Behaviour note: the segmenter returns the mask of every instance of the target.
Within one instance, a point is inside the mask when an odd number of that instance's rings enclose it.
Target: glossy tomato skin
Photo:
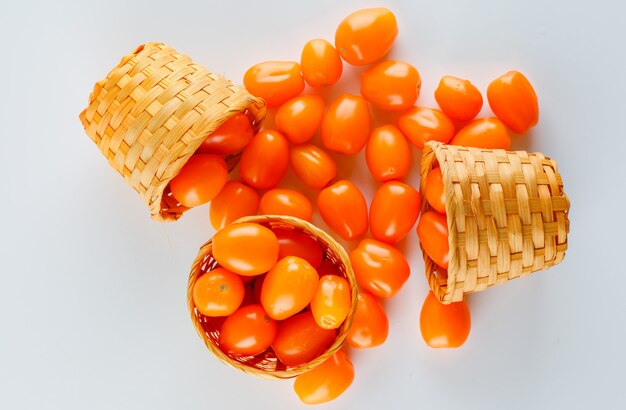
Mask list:
[[[438,265],[444,269],[448,269],[449,256],[448,229],[446,216],[434,211],[428,211],[422,214],[417,226],[417,232],[421,245],[430,258]]]
[[[511,139],[505,125],[497,118],[491,117],[489,118],[483,118],[474,120],[457,132],[457,133],[449,144],[471,147],[489,149],[510,149],[511,143]]]
[[[415,106],[402,113],[397,119],[397,125],[410,142],[411,141],[418,149],[423,149],[425,143],[429,141],[438,141],[444,143],[448,143],[453,138],[455,129],[453,123],[442,111],[430,108]]]
[[[347,280],[342,277],[334,275],[321,276],[314,296],[310,303],[313,316],[319,327],[326,329],[336,329],[340,327],[348,315],[351,307],[351,295],[350,286]]]
[[[480,92],[470,81],[456,77],[447,75],[442,77],[434,94],[437,102],[442,111],[449,117],[455,120],[463,122],[473,119],[481,110],[483,103],[483,99]]]
[[[316,240],[305,234],[291,229],[285,229],[275,228],[273,230],[278,240],[279,246],[279,260],[287,256],[296,256],[306,260],[308,262],[316,269],[322,264],[323,253],[322,249]]]
[[[364,234],[368,228],[367,204],[363,195],[357,186],[349,180],[341,180],[320,191],[317,200],[318,208],[322,217],[328,226],[343,238],[347,240],[352,240]]]
[[[241,112],[232,116],[205,139],[197,151],[199,153],[209,153],[224,156],[236,153],[240,151],[252,140],[254,133],[250,120],[245,113]]]
[[[375,179],[382,182],[390,180],[404,178],[409,172],[411,165],[411,151],[407,140],[399,129],[393,125],[386,125],[373,130],[369,138],[366,148],[366,161],[369,171]]]
[[[369,348],[378,346],[382,344],[386,341],[388,334],[388,319],[384,309],[376,297],[369,293],[361,290],[358,295],[358,302],[353,321],[346,339],[350,346],[357,348]]]
[[[319,147],[309,144],[304,144],[291,147],[290,153],[290,163],[294,172],[299,178],[304,183],[311,188],[316,189],[324,188],[331,180],[335,178],[337,170],[336,164],[332,157]]]
[[[368,139],[371,127],[371,114],[367,101],[362,97],[344,93],[329,105],[327,110],[323,117],[321,131],[321,139],[325,148],[331,151],[349,155],[358,153],[366,144]]]
[[[244,76],[244,86],[253,95],[263,98],[266,102],[269,108],[277,107],[284,102],[300,94],[304,88],[304,81],[300,73],[300,64],[290,61],[267,61],[255,65],[248,69]]]
[[[278,258],[279,246],[277,238],[271,230],[261,225],[253,223],[239,223],[227,226],[216,233],[212,240],[212,253],[215,260],[223,267],[235,273],[245,276],[255,276],[266,272],[274,266]]]
[[[428,174],[426,180],[426,184],[424,188],[424,195],[430,206],[436,211],[442,214],[446,214],[445,203],[445,199],[443,179],[441,168],[437,167],[432,169]]]
[[[404,255],[398,250],[392,246],[374,239],[363,239],[356,248],[351,251],[349,255],[359,288],[367,291],[378,297],[387,298],[394,296],[402,287],[410,275],[410,267]]]
[[[224,159],[216,155],[208,154],[194,154],[188,160],[177,175],[171,180],[169,185],[175,199],[184,206],[189,208],[201,205],[210,201],[217,195],[227,181],[228,175],[228,169]]]
[[[324,329],[318,326],[311,312],[307,311],[296,315],[278,323],[277,332],[272,347],[278,359],[284,364],[288,366],[296,366],[310,362],[325,352],[335,339],[336,335],[336,331],[332,329]]]
[[[401,182],[395,181],[389,181],[380,186],[375,193],[371,203],[369,217],[371,235],[376,239],[390,244],[394,244],[402,240],[412,229],[419,215],[421,198],[419,192],[410,186]]]
[[[245,291],[243,282],[238,275],[223,268],[219,267],[201,275],[194,285],[192,293],[194,304],[198,311],[204,315],[212,317],[223,316],[228,316],[237,310],[242,303]]]
[[[298,376],[295,381],[294,385],[294,389],[300,400],[305,404],[311,405],[324,403],[333,400],[339,396],[351,385],[354,378],[354,368],[346,353],[340,350],[320,365],[309,371]]]
[[[250,304],[240,308],[234,313],[226,318],[221,328],[219,337],[220,349],[229,355],[238,356],[253,356],[264,352],[272,343],[276,334],[277,325],[275,321],[269,317],[260,305],[256,304]]]
[[[522,73],[513,70],[506,73],[490,83],[487,90],[487,97],[491,108],[494,113],[499,119],[516,133],[521,134],[525,133],[528,129],[537,124],[539,117],[538,99],[535,91],[528,79]]]
[[[270,189],[276,186],[280,182],[287,170],[289,163],[289,144],[285,137],[279,132],[266,130],[256,134],[250,143],[243,151],[239,165],[239,171],[241,179],[248,185],[258,189]]]
[[[276,128],[280,132],[293,144],[300,144],[305,142],[312,138],[317,132],[320,127],[324,111],[324,101],[319,95],[313,94],[308,94],[293,98],[281,105],[276,113],[275,120]]]
[[[356,11],[345,18],[338,26],[335,36],[335,47],[343,59],[350,64],[359,66],[373,63],[387,54],[391,48],[398,32],[397,22],[394,14],[386,8],[370,8]]]
[[[376,64],[364,71],[361,75],[361,94],[364,98],[375,106],[381,109],[394,111],[405,110],[412,106],[417,100],[421,86],[421,78],[419,72],[411,65],[407,63],[399,61],[388,60]]]
[[[435,348],[458,348],[464,344],[470,332],[471,326],[471,318],[468,306],[465,301],[451,303],[452,304],[442,304],[431,291],[430,291],[424,302],[420,316],[420,329],[424,340],[428,346]]]
[[[335,48],[327,41],[322,39],[313,39],[306,43],[301,54],[301,71],[305,81],[313,88],[318,88],[332,85],[340,79],[343,65],[339,54]]]
[[[258,211],[260,198],[256,190],[238,181],[232,180],[227,182],[216,197],[211,201],[211,205],[209,211],[210,221],[213,227],[217,230],[221,229],[238,219],[245,216],[256,215]]]
[[[312,219],[313,207],[309,199],[299,192],[294,190],[281,188],[275,188],[266,192],[261,198],[259,208],[259,213],[267,215],[284,215],[293,216],[308,221]]]

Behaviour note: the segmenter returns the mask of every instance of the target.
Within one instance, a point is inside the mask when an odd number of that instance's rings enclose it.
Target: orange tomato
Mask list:
[[[270,317],[276,320],[283,320],[299,312],[309,304],[315,293],[319,279],[317,272],[306,260],[295,256],[289,256],[279,260],[276,264],[267,274],[263,283],[261,291],[261,304]]]
[[[276,107],[288,100],[300,94],[304,88],[304,81],[300,73],[300,64],[290,61],[268,61],[254,65],[246,71],[243,82],[246,89],[253,95],[263,98],[266,102],[269,108]]]
[[[266,272],[274,266],[278,258],[279,246],[276,236],[270,229],[256,223],[240,223],[227,226],[216,233],[212,240],[212,253],[215,260],[223,267],[240,275],[249,276],[259,275]]]
[[[175,199],[184,206],[189,208],[204,204],[212,200],[219,192],[227,181],[228,175],[228,168],[223,158],[216,155],[208,154],[193,154],[177,175],[170,182],[170,188]]]
[[[221,328],[219,338],[219,346],[221,350],[230,355],[237,356],[253,356],[264,352],[272,343],[276,334],[277,325],[275,321],[269,317],[260,305],[256,304],[252,304],[241,307],[234,313],[226,318]]]
[[[507,131],[505,125],[497,118],[491,117],[474,120],[457,132],[457,133],[449,144],[487,149],[510,149],[511,143],[511,139]]]
[[[342,63],[340,55],[337,51],[328,41],[321,39],[313,39],[306,43],[302,51],[301,58],[301,69],[303,78],[311,87],[316,88],[332,85],[338,81],[342,73]]]
[[[327,275],[319,278],[317,289],[313,298],[310,303],[311,311],[316,322],[321,328],[328,329],[336,329],[340,327],[348,315],[351,305],[351,293],[348,281],[342,277],[334,275]]]
[[[480,112],[483,102],[482,96],[480,92],[470,81],[447,75],[442,77],[434,94],[437,102],[443,112],[449,117],[455,120],[464,122],[472,119]]]
[[[209,213],[210,221],[213,227],[217,230],[221,229],[227,225],[244,216],[256,215],[258,211],[259,201],[259,195],[256,190],[238,181],[232,180],[227,182],[217,196],[211,202]]]
[[[429,108],[416,106],[409,109],[397,118],[397,125],[406,137],[419,149],[423,149],[425,143],[432,140],[447,143],[453,138],[455,129],[452,121],[440,110]]]
[[[239,172],[242,179],[246,184],[258,189],[269,189],[274,187],[280,182],[287,170],[289,163],[289,145],[285,137],[277,131],[261,131],[254,136],[250,143],[243,151],[239,165]]]
[[[369,8],[357,11],[346,17],[338,26],[335,36],[335,47],[343,59],[350,64],[359,66],[370,64],[386,55],[390,50],[398,32],[397,22],[394,14],[386,8]]]
[[[378,108],[385,110],[404,110],[412,106],[418,98],[421,86],[421,78],[417,69],[408,63],[390,60],[378,63],[364,71],[361,75],[361,95],[368,101]]]
[[[344,154],[356,154],[366,145],[370,131],[371,125],[371,116],[369,106],[364,98],[345,93],[341,95],[333,102],[329,106],[322,120],[321,135],[322,142],[325,148],[332,151]]]
[[[327,225],[343,238],[347,240],[352,240],[362,235],[367,231],[368,225],[367,204],[363,195],[357,186],[348,180],[341,180],[322,190],[318,195],[317,202],[320,213]]]
[[[401,288],[409,277],[410,273],[410,268],[406,259],[402,253],[391,245],[372,239],[363,239],[356,248],[351,251],[349,255],[359,288],[366,290],[378,297],[387,298],[394,296]]]
[[[346,339],[350,346],[357,348],[368,348],[378,346],[384,343],[388,335],[388,320],[384,308],[376,298],[372,294],[361,291],[358,295],[358,302],[353,321]]]
[[[441,169],[438,167],[433,169],[427,174],[426,183],[424,187],[424,195],[430,206],[438,212],[444,214],[446,213],[445,204],[445,200],[443,178]]]
[[[335,339],[336,335],[336,331],[332,329],[323,329],[317,325],[310,310],[291,317],[278,323],[277,332],[272,347],[278,359],[284,364],[288,366],[296,366],[310,362],[325,352]]]
[[[373,130],[369,138],[366,148],[366,162],[372,176],[380,182],[396,179],[404,178],[408,173],[411,166],[411,153],[409,145],[406,139],[399,129],[393,125],[387,125]]]
[[[308,262],[316,269],[319,267],[322,262],[323,254],[322,248],[320,246],[313,238],[303,233],[290,229],[286,229],[274,228],[274,232],[278,240],[279,246],[279,254],[278,258],[281,259],[287,256],[296,256],[306,260]]]
[[[348,357],[343,351],[339,350],[332,356],[324,362],[311,370],[296,377],[294,385],[294,389],[300,400],[305,404],[313,405],[327,402],[333,400],[339,396],[351,385],[354,378],[354,368]]]
[[[297,191],[289,189],[276,188],[268,191],[262,196],[259,207],[259,213],[267,215],[271,214],[276,215],[284,215],[293,216],[310,222],[313,211],[313,206],[307,197]]]
[[[420,193],[410,186],[401,182],[395,181],[389,181],[380,186],[375,193],[371,203],[369,216],[370,228],[373,237],[381,241],[392,244],[399,242],[409,233],[415,224],[419,215],[421,198]]]
[[[538,102],[536,93],[528,79],[521,73],[517,71],[510,71],[499,77],[490,83],[487,90],[487,97],[491,108],[494,113],[499,119],[516,133],[521,134],[525,133],[528,129],[537,124],[539,117]]]
[[[292,147],[290,153],[290,164],[295,174],[309,187],[315,189],[320,189],[326,186],[336,175],[336,164],[332,157],[323,150],[315,145],[306,144]]]
[[[435,348],[457,348],[464,344],[470,332],[471,326],[471,319],[469,310],[466,302],[464,301],[447,304],[442,304],[431,291],[430,291],[424,302],[420,316],[420,329],[424,340],[428,346]]]
[[[421,245],[430,258],[438,265],[444,269],[448,269],[449,253],[448,235],[447,216],[434,211],[427,211],[422,214],[417,226],[417,232]]]
[[[238,275],[223,268],[219,267],[201,275],[194,285],[192,292],[192,296],[195,306],[199,312],[206,316],[216,317],[217,316],[228,316],[237,310],[243,301],[245,291],[243,283]]]
[[[240,112],[232,116],[206,138],[197,150],[198,153],[210,153],[223,156],[239,152],[250,142],[254,135],[254,131],[249,119],[245,113]]]
[[[313,137],[320,127],[324,111],[324,102],[320,96],[313,94],[309,94],[293,98],[280,106],[276,113],[275,120],[276,127],[291,143],[298,144],[306,142]]]

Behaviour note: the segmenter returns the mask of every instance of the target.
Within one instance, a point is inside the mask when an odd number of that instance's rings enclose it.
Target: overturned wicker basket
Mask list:
[[[447,278],[424,251],[427,281],[437,297],[445,304],[462,300],[463,296],[555,265],[563,260],[567,246],[569,200],[563,190],[563,183],[555,161],[539,153],[471,148],[430,142],[424,148],[421,166],[421,186],[424,187],[427,174],[437,162],[442,170],[450,248]],[[430,207],[424,198],[421,207],[422,213]]]
[[[187,208],[178,204],[169,191],[168,184],[208,135],[234,114],[245,111],[257,132],[265,115],[265,104],[263,100],[251,95],[242,87],[234,85],[219,74],[215,74],[196,64],[187,56],[162,43],[146,43],[122,59],[104,79],[95,84],[94,89],[89,98],[89,106],[79,115],[85,130],[112,166],[141,197],[149,207],[152,218],[158,221],[170,221],[178,219]],[[226,159],[230,169],[236,164],[239,155],[234,155]]]

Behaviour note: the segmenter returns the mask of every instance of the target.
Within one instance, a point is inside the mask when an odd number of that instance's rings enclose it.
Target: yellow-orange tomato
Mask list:
[[[309,94],[293,98],[280,106],[276,113],[275,122],[277,130],[284,134],[291,143],[298,144],[304,143],[313,137],[320,127],[324,111],[324,102],[320,96],[313,94]]]
[[[306,43],[302,51],[301,58],[301,69],[303,78],[311,87],[316,88],[332,85],[338,81],[342,73],[342,63],[340,55],[337,51],[328,41],[321,39],[313,39]]]
[[[359,288],[366,290],[378,297],[387,298],[394,296],[401,288],[409,277],[410,273],[410,268],[406,259],[402,253],[391,245],[372,239],[363,239],[356,248],[351,251],[349,255]]]
[[[223,158],[216,155],[208,154],[193,154],[179,172],[170,182],[170,188],[175,199],[184,206],[189,208],[204,204],[212,200],[219,192],[227,181],[228,175],[228,168]]]
[[[345,93],[341,95],[333,102],[329,106],[322,120],[321,135],[322,142],[325,148],[332,151],[344,154],[356,154],[366,145],[371,127],[371,116],[369,107],[367,102],[364,98]]]
[[[309,304],[315,293],[319,279],[317,272],[306,260],[295,256],[289,256],[279,260],[276,264],[267,274],[263,283],[261,291],[261,303],[265,310],[271,318],[278,320],[283,320],[299,312]]]
[[[453,138],[455,129],[452,121],[440,110],[429,108],[416,106],[408,109],[397,118],[397,125],[406,137],[419,149],[423,149],[425,143],[429,141],[438,141],[443,143],[447,143]]]
[[[276,188],[268,191],[262,196],[259,207],[259,213],[267,215],[287,215],[310,221],[313,213],[313,206],[307,197],[297,191],[289,189]]]
[[[289,144],[285,137],[277,131],[261,131],[255,135],[250,144],[246,146],[242,153],[239,165],[239,172],[242,179],[246,184],[258,189],[269,189],[274,187],[280,182],[287,170],[289,163]]]
[[[227,226],[216,233],[212,240],[212,253],[215,260],[225,268],[240,275],[249,276],[259,275],[268,271],[274,266],[278,258],[279,246],[276,236],[270,229],[256,223],[240,223]]]
[[[375,106],[384,110],[404,110],[412,106],[418,98],[421,86],[421,78],[417,69],[408,63],[390,60],[378,63],[364,71],[361,75],[361,95],[367,100]]]
[[[223,268],[219,267],[203,274],[194,285],[192,293],[193,301],[196,308],[204,315],[213,317],[218,316],[228,316],[237,310],[243,301],[245,291],[243,283],[238,275]]]
[[[474,118],[480,112],[483,102],[482,96],[480,92],[470,81],[447,75],[442,77],[434,94],[437,102],[443,112],[449,117],[458,121],[468,121]]]
[[[537,124],[539,117],[538,102],[536,93],[528,79],[521,73],[517,71],[510,71],[499,77],[490,83],[487,90],[487,97],[491,108],[494,113],[499,119],[516,133],[521,134],[525,133],[528,129]]]
[[[369,8],[357,11],[346,17],[338,26],[335,36],[335,47],[343,59],[350,64],[359,66],[370,64],[386,55],[390,50],[398,32],[397,22],[394,14],[386,8]]]
[[[433,169],[428,173],[424,190],[424,195],[430,206],[438,212],[443,214],[446,212],[445,205],[445,200],[443,178],[441,169],[438,167]]]
[[[424,302],[420,316],[420,329],[424,340],[428,346],[435,348],[457,348],[464,344],[470,332],[471,326],[471,319],[469,310],[466,302],[464,301],[447,304],[442,304],[431,291],[430,291]]]
[[[322,263],[323,253],[322,249],[315,239],[309,236],[296,230],[275,228],[274,232],[278,240],[279,246],[279,260],[287,256],[296,256],[304,259],[317,269],[320,265]]]
[[[284,364],[288,366],[296,366],[307,363],[324,353],[333,342],[336,336],[336,331],[332,329],[323,329],[317,325],[310,311],[306,311],[278,323],[277,332],[272,347],[278,359]]]
[[[368,225],[367,204],[363,195],[357,186],[349,180],[341,180],[322,190],[319,194],[317,200],[318,208],[322,217],[328,226],[343,238],[347,240],[352,240],[362,235],[367,231]]]
[[[327,275],[319,278],[319,282],[314,296],[310,303],[311,305],[311,311],[316,322],[319,326],[325,329],[335,329],[341,326],[348,315],[351,305],[351,300],[350,287],[348,281],[342,277],[334,275]]]
[[[196,152],[203,153],[211,153],[223,156],[239,152],[250,142],[254,135],[254,131],[249,119],[245,113],[237,113],[231,117],[205,139]]]
[[[213,227],[217,230],[221,229],[232,222],[244,216],[256,215],[258,210],[259,202],[259,195],[256,190],[238,181],[232,180],[227,182],[217,196],[211,201],[211,205],[209,211],[210,221]]]
[[[290,163],[295,174],[309,187],[315,189],[320,189],[326,186],[336,175],[336,164],[332,157],[323,150],[315,145],[306,144],[292,147],[290,153]]]
[[[497,118],[491,117],[474,120],[457,132],[457,133],[449,144],[488,149],[510,149],[511,143],[511,139],[507,131],[505,125]]]
[[[294,384],[294,389],[300,400],[304,403],[310,405],[324,403],[333,400],[342,394],[351,384],[354,378],[354,368],[348,357],[343,351],[339,350],[332,356],[320,365],[309,371],[298,376],[297,377]]]
[[[226,353],[235,356],[253,356],[264,352],[272,343],[275,337],[277,326],[276,322],[269,317],[260,305],[256,304],[250,304],[240,308],[234,313],[226,318],[220,330],[219,341],[220,349]]]
[[[300,73],[300,64],[290,61],[267,61],[255,65],[248,69],[244,76],[244,86],[253,95],[263,98],[266,102],[268,107],[276,107],[288,100],[300,94],[304,88],[304,81]]]
[[[371,203],[369,217],[371,234],[376,239],[387,243],[394,244],[402,240],[411,230],[415,224],[419,215],[421,198],[420,193],[410,186],[404,183],[396,181],[389,181],[380,186],[375,193]]]
[[[366,162],[372,176],[380,182],[396,179],[404,178],[408,173],[411,166],[411,153],[409,145],[406,139],[399,129],[393,125],[386,125],[373,130],[369,138],[366,148]]]
[[[383,307],[377,299],[372,294],[361,291],[358,295],[358,302],[353,321],[347,336],[346,340],[352,347],[359,348],[368,348],[378,346],[384,343],[388,335],[388,319]]]
[[[446,216],[434,211],[427,211],[422,214],[417,226],[417,232],[421,245],[430,258],[438,265],[444,269],[448,269],[449,256],[448,229]]]

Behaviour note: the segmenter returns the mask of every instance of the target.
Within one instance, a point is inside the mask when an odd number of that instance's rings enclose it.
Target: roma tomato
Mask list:
[[[270,229],[256,223],[240,223],[227,226],[216,233],[212,241],[212,254],[216,261],[225,268],[240,275],[249,276],[259,275],[268,271],[275,265],[278,258],[279,246],[276,236]]]
[[[339,350],[332,356],[324,362],[311,370],[296,377],[294,385],[294,389],[300,400],[305,404],[313,405],[327,402],[333,400],[339,396],[351,385],[354,378],[354,368],[348,357],[343,351]]]
[[[375,179],[382,182],[394,179],[400,179],[405,177],[408,173],[411,166],[411,153],[409,145],[406,139],[400,130],[393,125],[387,125],[373,130],[369,138],[366,148],[366,162],[370,172]]]
[[[442,111],[430,108],[416,106],[409,109],[397,118],[397,125],[406,137],[419,149],[423,149],[425,143],[432,140],[447,143],[453,138],[455,129],[453,123]]]
[[[438,167],[433,169],[427,174],[426,183],[424,189],[424,195],[430,206],[438,212],[444,214],[446,213],[445,204],[445,200],[443,178],[441,169]]]
[[[322,248],[320,246],[313,238],[303,233],[290,229],[286,229],[274,228],[274,232],[278,240],[279,246],[279,260],[287,256],[296,256],[306,260],[308,262],[316,269],[319,267],[322,262],[323,254]]]
[[[471,319],[469,310],[466,302],[464,301],[447,304],[442,304],[431,291],[430,291],[424,302],[420,316],[420,329],[424,340],[428,346],[435,348],[457,348],[464,344],[470,332],[471,326]]]
[[[370,8],[356,11],[345,18],[338,26],[335,36],[335,47],[343,59],[350,64],[359,66],[370,64],[386,55],[389,51],[398,33],[398,28],[395,16],[391,11],[385,8]]]
[[[219,338],[220,349],[228,354],[236,356],[252,356],[257,355],[265,351],[272,343],[276,334],[277,325],[275,321],[269,317],[260,305],[256,304],[252,304],[241,307],[234,313],[226,318],[221,328]]]
[[[319,194],[317,200],[318,208],[322,217],[328,226],[343,238],[347,240],[352,240],[362,235],[367,231],[368,225],[367,204],[363,195],[356,185],[347,180],[341,180],[322,190]]]
[[[277,332],[272,347],[278,359],[284,364],[288,366],[296,366],[310,362],[325,352],[335,339],[336,335],[336,331],[332,329],[323,329],[317,325],[310,311],[306,311],[278,323]]]
[[[538,101],[536,93],[528,79],[521,73],[517,71],[510,71],[499,77],[490,83],[487,90],[487,97],[491,108],[494,113],[499,119],[516,133],[521,134],[525,133],[528,129],[537,124],[539,118]]]
[[[210,153],[223,156],[239,152],[250,142],[254,135],[254,131],[249,119],[245,113],[237,113],[232,116],[218,128],[209,135],[198,148],[197,152],[202,153]]]
[[[333,102],[329,106],[322,120],[321,135],[322,142],[325,148],[332,151],[344,154],[356,154],[366,145],[371,127],[371,116],[369,107],[367,102],[364,98],[345,93],[341,95]]]
[[[388,319],[383,307],[377,299],[372,294],[365,292],[359,292],[358,297],[358,302],[353,321],[346,339],[350,346],[357,348],[368,348],[378,346],[384,343],[388,335]]]
[[[505,125],[497,118],[491,117],[474,120],[457,132],[457,133],[449,144],[456,145],[488,149],[510,149],[511,143],[511,139],[507,131]]]
[[[250,143],[243,151],[239,165],[239,172],[242,179],[246,184],[258,189],[269,189],[274,187],[280,182],[287,170],[289,163],[289,144],[285,137],[277,131],[261,131],[254,136]]]
[[[256,190],[238,181],[232,180],[227,182],[217,196],[211,201],[211,205],[209,211],[210,221],[213,227],[217,230],[221,229],[232,222],[244,216],[257,215],[260,198]]]
[[[394,296],[401,288],[409,277],[410,273],[410,268],[406,259],[402,253],[391,245],[372,239],[363,239],[356,248],[351,251],[349,255],[359,288],[366,290],[378,297],[387,298]]]
[[[482,96],[479,90],[469,81],[448,75],[441,78],[438,86],[434,94],[437,102],[443,112],[449,117],[455,120],[464,122],[472,119],[480,112],[483,102]]]
[[[228,316],[237,310],[242,303],[245,291],[243,283],[241,279],[238,275],[223,268],[219,267],[203,274],[196,282],[193,288],[192,295],[195,307],[204,315],[213,317],[220,316]]]
[[[369,216],[371,233],[376,239],[387,243],[394,244],[402,240],[411,230],[415,224],[419,215],[421,198],[420,193],[410,186],[401,182],[393,181],[385,183],[378,188],[372,200]]]
[[[280,106],[276,113],[275,120],[276,127],[280,132],[284,134],[289,141],[294,144],[300,144],[306,142],[314,136],[320,127],[324,111],[324,102],[320,96],[313,94],[308,94],[291,99]]]
[[[332,85],[338,81],[342,73],[342,63],[340,55],[337,51],[328,41],[321,39],[313,39],[306,43],[301,54],[301,69],[303,78],[311,87],[316,88]]]
[[[292,147],[290,153],[290,163],[295,174],[309,187],[315,189],[320,189],[326,186],[336,175],[336,164],[332,157],[323,150],[315,145],[306,144]]]
[[[447,220],[446,216],[434,211],[428,211],[422,214],[417,226],[417,232],[421,245],[430,258],[438,265],[444,269],[448,269],[449,255],[448,232]]]
[[[317,272],[306,260],[295,256],[288,256],[278,261],[274,267],[268,272],[263,283],[261,293],[261,304],[270,317],[276,320],[283,320],[299,312],[309,304],[315,293],[319,279]]]
[[[259,207],[259,213],[267,215],[272,214],[293,216],[310,222],[313,212],[313,206],[307,197],[297,191],[289,189],[276,188],[268,191],[262,196]]]
[[[336,329],[340,327],[348,315],[351,305],[351,293],[348,281],[342,277],[334,275],[327,275],[319,278],[319,282],[314,296],[310,303],[311,305],[311,311],[316,322],[321,328],[328,329]]]
[[[300,94],[304,88],[304,81],[300,73],[300,64],[290,61],[269,61],[257,64],[248,69],[244,76],[244,86],[253,95],[263,98],[266,102],[269,108],[276,107],[288,100]]]
[[[212,200],[220,191],[227,181],[228,175],[228,169],[224,159],[216,155],[208,154],[193,154],[179,172],[170,182],[170,188],[175,199],[184,206],[189,208],[204,204]]]
[[[390,60],[378,63],[364,71],[361,76],[361,94],[364,98],[375,106],[381,109],[394,111],[407,109],[415,103],[419,95],[421,84],[421,78],[417,69],[408,63]]]

